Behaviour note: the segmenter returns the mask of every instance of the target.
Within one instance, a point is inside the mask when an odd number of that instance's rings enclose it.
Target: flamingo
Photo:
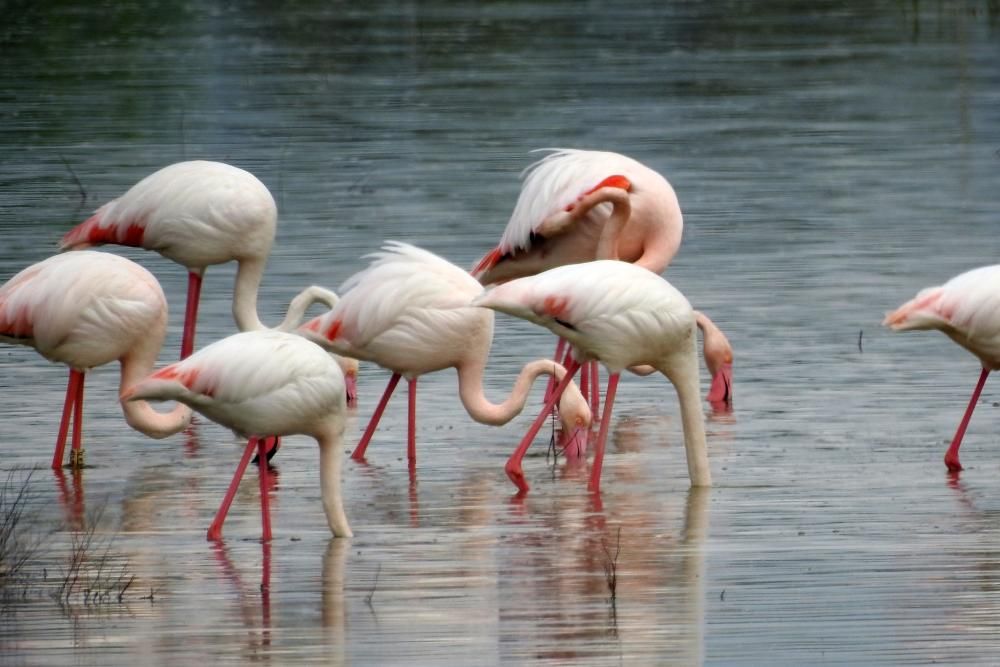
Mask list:
[[[532,275],[557,266],[600,259],[621,259],[659,274],[664,271],[679,249],[683,227],[683,218],[674,189],[661,174],[631,158],[612,152],[571,149],[553,149],[548,155],[528,167],[523,173],[524,183],[513,213],[497,247],[485,255],[471,271],[483,285],[499,284],[513,279]],[[729,404],[732,399],[732,348],[718,327],[702,313],[698,320],[704,339],[705,358],[713,379],[707,400]],[[596,392],[596,364],[591,371]],[[561,354],[561,347],[557,347],[556,358]]]
[[[196,160],[176,163],[163,168],[141,180],[120,197],[103,205],[89,218],[64,235],[60,244],[60,250],[70,250],[103,244],[116,244],[153,250],[188,269],[188,290],[181,350],[182,359],[192,354],[202,280],[207,266],[234,261],[238,263],[232,306],[233,317],[240,331],[254,331],[266,329],[257,314],[258,291],[275,236],[277,220],[276,204],[267,187],[251,173],[226,163]],[[299,296],[310,295],[315,298],[301,303],[302,307],[294,312],[290,310],[277,330],[290,331],[301,322],[302,316],[312,300],[329,304],[330,293],[311,286]],[[338,360],[345,374],[348,403],[353,406],[356,396],[357,363],[353,360]]]
[[[52,463],[54,469],[61,468],[71,416],[73,425],[70,465],[75,468],[83,467],[82,428],[84,380],[90,369],[118,360],[121,366],[120,388],[125,389],[150,372],[154,365],[166,334],[167,303],[159,283],[148,271],[130,260],[104,252],[87,251],[53,256],[24,269],[0,287],[0,341],[29,346],[47,359],[70,367],[69,380]],[[169,413],[161,414],[142,402],[121,405],[126,421],[134,429],[154,438],[164,438],[185,428],[191,420],[191,410],[179,405]]]
[[[563,379],[566,369],[554,362],[544,359],[529,363],[521,370],[510,396],[501,405],[491,403],[483,393],[483,375],[493,336],[493,313],[468,305],[484,288],[466,272],[435,254],[411,245],[389,241],[380,252],[370,255],[375,261],[343,283],[341,300],[331,311],[309,321],[301,329],[325,347],[343,355],[373,362],[393,372],[387,387],[352,457],[361,460],[384,410],[401,377],[407,378],[409,393],[408,460],[415,461],[415,401],[418,376],[451,367],[457,369],[461,402],[474,421],[498,426],[508,422],[521,412],[533,380],[542,373]],[[570,456],[580,456],[585,449],[592,414],[575,384],[561,403],[564,451]]]
[[[689,476],[692,486],[711,486],[699,389],[695,314],[686,298],[663,278],[639,266],[616,260],[598,260],[554,268],[534,276],[519,278],[493,288],[474,300],[473,304],[513,315],[545,327],[572,344],[573,356],[566,373],[571,377],[583,362],[594,360],[602,362],[610,373],[608,388],[589,484],[590,490],[599,491],[603,457],[612,408],[621,371],[633,366],[651,365],[665,375],[675,387],[680,403]],[[521,466],[521,460],[542,421],[537,419],[507,464],[506,472],[522,494],[528,490]],[[561,386],[546,403],[542,416],[552,408]]]
[[[967,408],[944,458],[949,472],[956,473],[963,469],[959,459],[959,449],[973,412],[989,373],[1000,368],[1000,264],[976,268],[954,277],[942,285],[923,289],[913,298],[886,315],[883,324],[896,331],[937,329],[977,357],[983,367]]]
[[[248,444],[225,497],[208,532],[208,540],[220,540],[224,520],[254,449],[261,455],[265,453],[269,436],[300,434],[314,437],[319,444],[321,497],[329,526],[335,537],[351,537],[352,533],[344,512],[340,484],[340,475],[346,407],[344,376],[338,364],[318,346],[298,335],[279,331],[265,330],[234,334],[205,347],[185,359],[167,366],[133,385],[122,394],[122,402],[141,400],[175,400],[187,405],[206,417],[248,438]],[[260,465],[260,479],[263,541],[271,540],[267,485],[267,465]]]

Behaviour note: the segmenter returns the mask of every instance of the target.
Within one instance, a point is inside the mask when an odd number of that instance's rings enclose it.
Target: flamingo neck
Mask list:
[[[233,317],[240,332],[265,330],[269,328],[259,318],[257,307],[259,288],[263,278],[266,260],[254,258],[240,261],[236,275],[232,308]],[[337,294],[324,288],[313,285],[305,289],[291,300],[283,321],[274,329],[287,332],[293,331],[303,320],[308,309],[316,302],[332,309],[340,299]]]
[[[485,396],[483,388],[483,379],[485,360],[475,363],[464,364],[458,367],[460,400],[470,416],[477,422],[497,426],[508,423],[523,410],[527,397],[535,379],[540,375],[547,374],[555,377],[560,382],[567,372],[563,366],[550,360],[540,359],[528,363],[521,370],[508,397],[501,404],[494,404]],[[564,394],[563,401],[572,400],[572,391],[580,392],[572,382]],[[579,400],[584,400],[580,394]]]
[[[122,410],[127,423],[132,428],[152,438],[161,439],[177,433],[187,427],[191,420],[192,412],[188,406],[179,403],[170,411],[166,413],[157,412],[146,400],[121,401]],[[120,360],[121,370],[119,393],[121,394],[148,376],[153,370],[163,338],[163,332],[158,335],[152,334]]]
[[[613,208],[610,216],[604,223],[597,246],[596,259],[618,259],[618,240],[631,215],[631,203],[628,191],[615,187],[606,187],[595,192],[592,196],[599,196],[600,200],[593,204],[608,202],[612,204]]]
[[[711,486],[711,474],[708,460],[703,411],[700,397],[699,372],[695,334],[695,327],[692,322],[690,333],[685,342],[666,359],[658,365],[674,386],[677,393],[680,407],[689,475],[692,487]]]
[[[257,310],[257,302],[259,287],[262,281],[266,260],[257,258],[239,260],[235,281],[232,308],[232,313],[238,329],[242,332],[262,330],[268,328],[260,321]]]
[[[342,419],[331,419],[330,424],[317,435],[320,460],[320,480],[322,504],[331,531],[335,537],[353,537],[344,509],[341,486],[341,464],[343,457],[343,437],[344,425]]]

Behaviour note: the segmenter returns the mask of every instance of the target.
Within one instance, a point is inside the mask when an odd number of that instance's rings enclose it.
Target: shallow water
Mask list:
[[[732,414],[707,414],[714,488],[689,491],[676,400],[664,379],[623,377],[600,498],[586,493],[586,469],[545,459],[543,435],[524,468],[533,490],[519,502],[501,467],[530,420],[526,414],[502,429],[472,424],[458,404],[453,372],[420,379],[416,476],[406,470],[404,392],[392,402],[364,464],[345,463],[345,494],[355,538],[331,541],[319,503],[315,446],[306,438],[287,438],[271,494],[276,539],[261,546],[256,475],[247,475],[218,545],[203,537],[242,448],[227,431],[203,420],[185,435],[154,442],[127,429],[116,406],[117,370],[98,368],[87,382],[85,435],[89,466],[79,478],[47,469],[66,377],[28,348],[0,347],[2,474],[33,466],[33,525],[49,536],[33,566],[56,578],[80,528],[92,525],[134,581],[121,601],[54,603],[38,586],[0,615],[0,653],[5,664],[183,664],[197,661],[360,664],[989,664],[1000,650],[996,593],[1000,585],[998,390],[988,383],[965,440],[962,476],[949,479],[940,460],[979,373],[976,360],[938,334],[889,335],[879,325],[882,315],[918,290],[1000,256],[995,194],[1000,190],[1000,11],[993,2],[950,4],[872,2],[862,10],[815,2],[807,12],[790,3],[495,3],[471,9],[443,3],[398,3],[386,9],[304,2],[224,8],[200,1],[171,6],[16,3],[0,28],[0,280],[51,253],[62,232],[145,175],[174,160],[222,159],[255,172],[274,192],[282,218],[258,304],[264,321],[277,323],[289,298],[309,282],[337,288],[385,238],[411,241],[468,267],[496,242],[512,208],[530,149],[549,146],[604,148],[632,155],[668,176],[685,210],[685,241],[666,277],[722,326],[736,350],[736,406]],[[552,352],[550,335],[499,316],[486,391],[499,401],[524,362]],[[234,266],[209,269],[199,324],[200,345],[233,332],[228,301]],[[157,274],[173,307],[165,361],[177,357],[185,282],[184,270],[151,253],[123,250]],[[389,376],[364,364],[350,441],[358,436]],[[617,589],[612,603],[604,568],[617,551]]]

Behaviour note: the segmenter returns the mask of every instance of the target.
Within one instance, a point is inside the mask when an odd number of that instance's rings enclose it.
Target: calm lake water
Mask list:
[[[921,288],[1000,257],[1000,7],[995,1],[842,3],[742,2],[684,3],[498,2],[460,7],[452,3],[214,3],[30,3],[5,3],[0,46],[0,281],[52,253],[61,234],[148,173],[177,160],[223,160],[252,171],[272,189],[281,211],[278,235],[260,297],[262,320],[277,323],[292,295],[311,282],[336,288],[387,238],[413,242],[467,267],[495,244],[511,212],[532,148],[566,146],[624,152],[663,172],[677,190],[685,215],[684,243],[666,277],[724,329],[736,350],[736,404],[732,414],[706,414],[714,488],[689,491],[676,398],[664,378],[622,378],[601,497],[586,493],[586,468],[547,460],[542,436],[524,467],[533,490],[517,501],[501,467],[531,418],[496,429],[472,423],[457,401],[455,374],[447,371],[420,380],[417,471],[411,479],[405,460],[405,393],[394,398],[364,463],[345,463],[345,498],[355,538],[331,541],[319,502],[316,447],[308,438],[289,438],[275,462],[274,541],[261,545],[256,474],[247,474],[219,545],[203,537],[242,449],[229,432],[203,420],[187,434],[155,442],[127,429],[116,403],[117,368],[100,368],[87,381],[85,437],[89,467],[78,477],[48,470],[67,373],[25,348],[0,347],[0,435],[5,443],[0,475],[21,479],[32,466],[29,527],[45,541],[28,568],[38,581],[0,614],[0,661],[11,666],[216,663],[431,665],[505,664],[614,665],[993,664],[1000,653],[1000,388],[988,382],[963,446],[964,473],[949,479],[941,460],[978,375],[978,362],[939,334],[891,335],[880,328],[882,315]],[[79,590],[61,606],[48,593],[89,526],[114,577],[136,577],[121,599],[94,603]],[[495,401],[505,396],[522,364],[552,351],[548,333],[500,316],[486,390]],[[233,265],[208,270],[199,326],[200,345],[234,332],[229,310]],[[178,355],[186,276],[184,270],[152,253],[116,248],[156,273],[172,305],[166,362]],[[363,364],[359,405],[347,432],[354,445],[389,375]],[[604,569],[617,552],[617,588],[612,602]]]

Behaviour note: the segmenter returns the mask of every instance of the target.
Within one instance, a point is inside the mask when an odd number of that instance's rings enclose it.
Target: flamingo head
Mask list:
[[[592,414],[587,401],[574,383],[570,382],[559,401],[559,417],[561,424],[561,433],[559,439],[559,448],[568,459],[585,458],[586,454],[592,420]]]
[[[712,403],[732,404],[733,396],[732,378],[733,374],[733,349],[724,333],[704,314],[696,311],[695,315],[697,325],[702,332],[703,340],[703,351],[705,362],[712,379],[712,383],[706,400]]]

